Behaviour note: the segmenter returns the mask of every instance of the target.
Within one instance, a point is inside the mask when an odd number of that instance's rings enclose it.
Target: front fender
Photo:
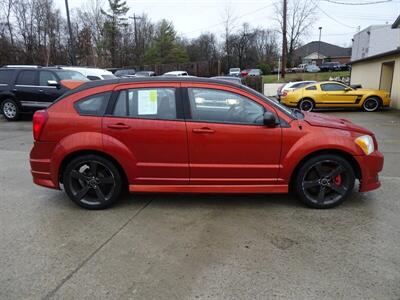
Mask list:
[[[281,171],[279,176],[279,180],[288,183],[295,169],[303,159],[312,154],[321,151],[339,151],[344,152],[353,156],[363,155],[362,150],[353,142],[354,138],[353,133],[344,131],[340,131],[340,134],[334,135],[323,134],[324,130],[321,130],[321,134],[310,133],[297,140],[285,153],[282,153],[281,164]]]

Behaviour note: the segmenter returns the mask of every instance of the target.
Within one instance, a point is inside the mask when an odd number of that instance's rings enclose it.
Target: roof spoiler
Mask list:
[[[61,80],[60,83],[63,86],[71,90],[75,89],[86,83],[88,81],[80,80]]]

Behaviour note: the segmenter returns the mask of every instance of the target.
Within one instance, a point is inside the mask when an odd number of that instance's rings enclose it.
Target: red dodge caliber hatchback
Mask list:
[[[64,95],[46,110],[36,112],[33,121],[34,146],[29,157],[34,182],[39,185],[56,189],[62,188],[76,204],[89,209],[101,209],[109,206],[117,200],[124,188],[132,192],[257,193],[286,193],[290,190],[296,192],[303,203],[316,208],[328,208],[341,204],[352,191],[357,178],[360,182],[359,191],[364,192],[379,188],[378,174],[383,166],[383,157],[380,153],[373,133],[346,120],[319,114],[291,110],[246,87],[216,80],[195,78],[137,78],[92,82],[86,83]]]

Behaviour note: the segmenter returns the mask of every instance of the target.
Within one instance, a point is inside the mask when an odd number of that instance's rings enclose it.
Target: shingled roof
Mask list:
[[[301,47],[300,47],[294,51],[294,55],[297,57],[305,57],[313,53],[318,52],[319,48],[319,42],[320,44],[320,54],[326,57],[336,57],[351,56],[351,48],[345,48],[341,47],[331,44],[325,42],[313,41]]]

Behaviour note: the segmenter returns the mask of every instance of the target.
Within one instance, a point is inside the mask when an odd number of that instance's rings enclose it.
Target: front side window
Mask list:
[[[102,93],[87,97],[75,103],[75,107],[79,114],[83,115],[96,116],[102,116],[105,112],[111,93],[109,92],[105,92],[107,93]]]
[[[85,76],[80,73],[76,71],[70,70],[57,70],[53,72],[55,72],[61,80],[79,80],[88,81],[88,80]]]
[[[48,86],[48,81],[58,81],[57,78],[52,72],[48,71],[40,71],[39,80],[39,85],[42,86]]]
[[[188,89],[192,119],[198,121],[228,123],[251,124],[263,124],[263,117],[265,110],[263,106],[247,98],[237,94],[221,90],[194,88],[190,88]]]
[[[176,107],[176,90],[173,88],[146,88],[142,89],[134,89],[124,90],[120,92],[115,105],[113,113],[114,116],[140,118],[152,119],[173,120],[177,118]]]
[[[324,91],[343,91],[347,88],[343,85],[334,83],[329,83],[325,84],[321,84],[321,89]]]
[[[16,84],[19,85],[37,85],[36,81],[36,77],[37,71],[32,70],[29,70],[25,71],[21,71],[18,77]]]

